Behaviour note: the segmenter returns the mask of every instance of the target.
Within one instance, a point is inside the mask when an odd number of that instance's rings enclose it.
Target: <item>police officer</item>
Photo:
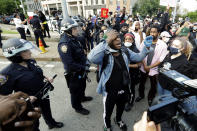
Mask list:
[[[58,45],[58,51],[61,59],[64,65],[65,72],[65,76],[67,83],[67,85],[70,91],[71,97],[71,103],[76,112],[81,114],[84,115],[88,115],[89,111],[82,106],[81,102],[89,101],[93,99],[90,97],[85,96],[86,80],[87,76],[85,71],[89,70],[89,65],[87,64],[87,60],[83,47],[79,41],[77,41],[78,31],[78,23],[70,18],[68,18],[63,20],[61,30],[65,32],[64,33],[61,37],[60,41]]]
[[[47,45],[46,44],[44,40],[42,32],[40,22],[41,24],[41,20],[39,19],[37,14],[34,14],[33,17],[34,18],[30,20],[30,23],[33,27],[33,29],[36,41],[37,46],[39,47],[39,38],[40,38],[45,48],[50,47]]]
[[[35,102],[35,106],[39,106],[41,108],[43,116],[49,128],[50,129],[55,128],[59,128],[63,127],[63,123],[55,121],[52,116],[51,111],[49,97],[48,95],[47,98],[42,98],[42,95],[36,96],[36,95],[45,84],[44,79],[46,79],[43,74],[43,73],[42,69],[38,66],[35,60],[31,59],[31,53],[30,49],[36,49],[31,42],[21,39],[13,38],[8,40],[2,45],[3,54],[7,59],[11,61],[11,64],[9,65],[4,69],[0,72],[1,81],[0,82],[0,94],[6,95],[11,94],[14,90],[15,92],[20,91],[26,93],[31,96],[35,96],[39,99]],[[35,131],[38,131],[39,124],[38,120],[35,125]]]

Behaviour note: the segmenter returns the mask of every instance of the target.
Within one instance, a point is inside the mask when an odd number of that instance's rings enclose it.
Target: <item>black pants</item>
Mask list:
[[[127,101],[127,94],[126,92],[122,94],[107,93],[106,96],[103,97],[104,110],[104,114],[103,115],[105,127],[110,128],[111,126],[111,116],[113,112],[113,111],[115,104],[117,108],[116,109],[116,120],[117,122],[121,121],[121,119],[125,106],[125,105]]]
[[[134,104],[135,96],[135,84],[132,84],[132,82],[130,88],[131,90],[128,94],[128,98],[127,103],[132,104]]]
[[[51,110],[49,96],[48,97],[42,100],[38,99],[40,100],[36,101],[34,106],[36,107],[40,107],[41,108],[41,112],[44,119],[47,125],[49,125],[54,124],[55,120],[53,119]],[[34,127],[34,131],[39,131],[39,120],[35,121]]]
[[[2,48],[2,41],[1,32],[0,35],[0,48]]]
[[[46,37],[46,31],[48,35],[49,38],[50,36],[48,24],[43,24],[44,29],[43,30],[44,37]]]
[[[82,104],[81,103],[82,98],[86,97],[85,96],[86,82],[86,78],[82,78],[82,73],[81,75],[79,74],[73,74],[71,75],[67,75],[65,76],[67,83],[67,85],[70,91],[71,97],[71,103],[72,107],[76,110],[79,110],[83,108]]]
[[[145,73],[141,71],[141,78],[139,88],[139,95],[140,97],[144,97],[145,95],[144,94],[145,88],[145,84],[148,77],[150,78],[151,87],[148,94],[148,100],[153,100],[156,94],[157,90],[156,88],[157,84],[157,75],[151,76],[148,75],[148,73]]]
[[[37,46],[39,47],[39,38],[40,38],[45,48],[46,46],[46,44],[43,38],[42,31],[40,29],[36,29],[35,31],[34,29],[34,33],[36,41]]]
[[[21,39],[25,39],[26,41],[26,37],[25,30],[24,28],[17,28],[17,30],[19,33],[21,37]]]

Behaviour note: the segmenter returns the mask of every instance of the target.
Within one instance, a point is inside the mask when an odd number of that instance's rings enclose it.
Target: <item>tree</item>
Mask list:
[[[153,16],[151,15],[156,15],[158,11],[159,7],[162,12],[163,10],[164,12],[165,8],[164,6],[160,6],[159,4],[159,0],[138,0],[138,2],[134,5],[133,10],[133,14],[137,15],[135,14],[139,13],[141,16],[145,17],[146,15]]]
[[[189,17],[192,23],[193,22],[197,22],[197,11],[193,11],[195,12],[190,12],[185,15],[184,17]]]
[[[16,0],[0,0],[0,15],[9,15],[13,14],[16,10],[17,8],[16,4],[17,4],[19,8],[20,2],[19,0],[14,1]]]

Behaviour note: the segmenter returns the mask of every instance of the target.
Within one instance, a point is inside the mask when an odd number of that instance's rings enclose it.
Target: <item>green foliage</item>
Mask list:
[[[188,16],[190,18],[191,22],[197,22],[197,11],[193,12],[189,12],[186,16]]]
[[[165,7],[159,5],[159,1],[161,0],[138,0],[138,2],[134,5],[133,9],[133,13],[135,16],[138,12],[141,16],[145,17],[146,15],[153,16],[151,15],[156,15],[158,11],[158,7],[159,8],[163,11],[165,10]]]
[[[20,2],[20,0],[15,0],[17,1],[13,0],[0,0],[0,15],[12,15],[15,11],[17,9],[17,5],[19,9],[20,7],[19,8]]]

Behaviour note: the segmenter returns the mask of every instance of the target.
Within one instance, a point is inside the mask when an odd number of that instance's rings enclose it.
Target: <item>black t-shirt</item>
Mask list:
[[[126,90],[126,87],[123,86],[123,71],[126,70],[127,70],[126,67],[122,54],[118,55],[120,56],[112,56],[115,57],[113,58],[117,60],[122,67],[120,68],[115,60],[114,60],[114,64],[112,72],[110,77],[106,84],[106,89],[107,93],[116,93],[116,95],[118,91],[122,90]]]
[[[168,62],[169,63],[171,64],[171,68],[169,69],[174,70],[175,70],[179,72],[179,73],[183,73],[185,66],[186,65],[188,64],[187,58],[183,53],[182,55],[176,58],[172,59],[171,60],[170,55],[166,56],[166,57],[163,61],[161,65],[159,66],[160,68],[164,66],[164,64]]]

